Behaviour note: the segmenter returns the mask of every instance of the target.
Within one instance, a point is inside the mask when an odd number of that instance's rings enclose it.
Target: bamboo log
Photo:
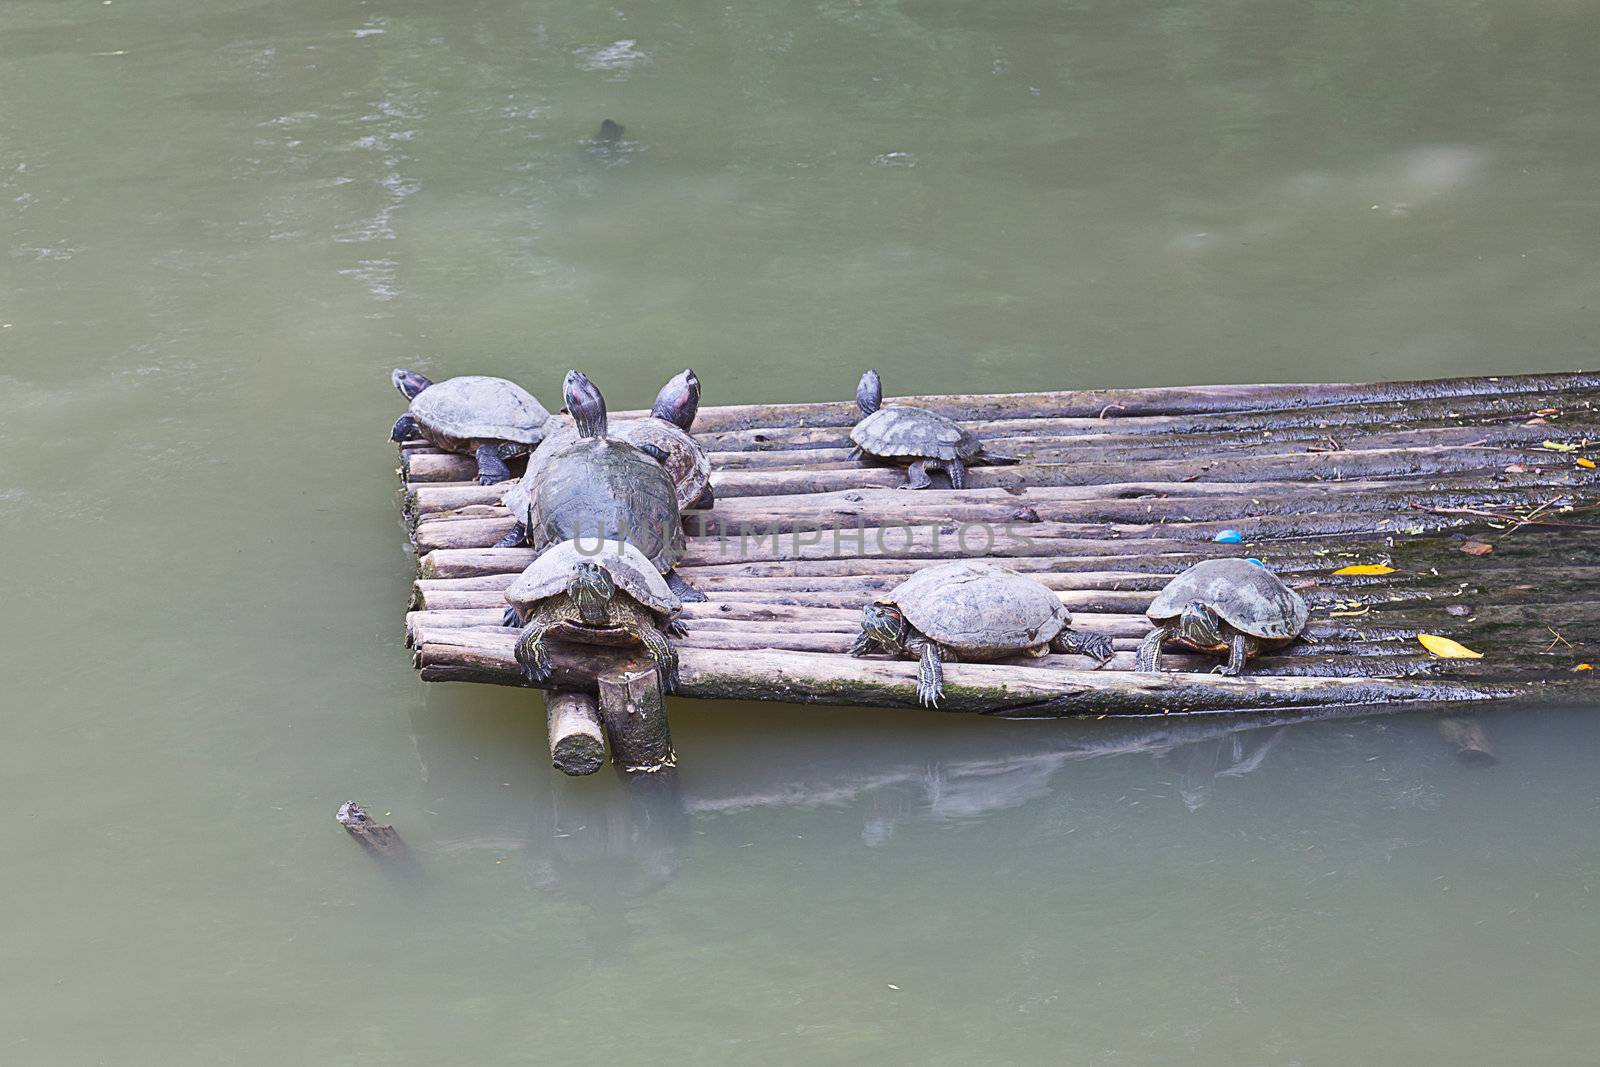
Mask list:
[[[631,773],[653,773],[675,765],[668,722],[657,670],[652,666],[630,669],[615,669],[598,675],[599,711],[615,762],[625,771]]]
[[[605,760],[605,742],[595,698],[587,693],[554,690],[546,695],[547,729],[552,766],[566,775],[580,776],[595,773]]]
[[[1051,717],[1065,715],[1177,715],[1321,708],[1346,705],[1402,705],[1428,702],[1481,700],[1515,695],[1511,687],[1487,683],[1359,677],[1347,678],[1162,673],[1151,675],[1122,672],[1060,670],[989,664],[951,664],[946,668],[943,710]],[[910,662],[756,650],[736,653],[685,648],[680,651],[680,695],[708,699],[777,699],[805,703],[844,703],[915,707],[916,665]],[[525,684],[511,654],[516,635],[449,629],[426,632],[417,655],[424,679]]]
[[[1515,397],[1483,402],[1492,408],[1463,417],[1460,412],[1448,411],[1448,418],[1404,417],[1393,421],[1355,422],[1359,416],[1374,417],[1371,409],[1355,409],[1350,419],[1299,426],[1274,413],[1207,424],[1199,420],[1105,420],[1021,419],[962,424],[994,451],[1023,456],[1029,463],[1106,462],[1168,458],[1175,452],[1242,455],[1327,449],[1334,444],[1348,450],[1412,447],[1420,444],[1461,447],[1480,443],[1528,449],[1550,438],[1582,442],[1595,437],[1596,412],[1582,409],[1555,424],[1507,420]],[[705,435],[699,442],[716,470],[845,469],[858,466],[846,427]],[[402,453],[400,471],[403,482],[473,482],[477,473],[474,459],[449,453]],[[1526,408],[1517,408],[1514,420],[1524,420]],[[513,474],[520,477],[520,460]]]
[[[1339,494],[1313,490],[1275,497],[1238,495],[1186,497],[1153,497],[1055,502],[1032,496],[973,500],[962,494],[863,490],[814,496],[812,505],[800,510],[780,496],[727,501],[723,511],[686,515],[685,523],[690,535],[725,539],[832,530],[897,529],[906,526],[932,527],[955,523],[969,529],[961,537],[977,537],[987,529],[1018,537],[1076,534],[1084,526],[1110,526],[1122,532],[1155,524],[1235,523],[1243,516],[1264,519],[1329,515],[1334,507],[1345,516],[1362,513],[1405,514],[1409,509],[1496,508],[1509,511],[1572,501],[1575,491],[1561,484],[1512,488],[1495,487],[1487,481],[1479,488],[1441,490],[1403,485]],[[513,527],[509,515],[459,517],[452,511],[418,523],[413,538],[417,550],[491,547]],[[1318,532],[1327,520],[1299,523],[1312,533]]]
[[[1559,392],[1600,389],[1600,374],[1569,373],[1350,384],[1296,383],[1256,385],[1218,385],[991,394],[890,397],[891,402],[924,407],[952,417],[985,420],[1026,416],[1095,418],[1111,412],[1121,416],[1166,415],[1301,409],[1324,405],[1377,404],[1463,397]],[[853,424],[860,416],[853,402],[733,405],[700,409],[695,426],[698,432],[780,425],[839,426]]]
[[[1548,451],[1539,453],[1499,446],[1469,447],[1446,446],[1310,453],[1276,453],[1238,457],[1223,454],[1179,459],[1029,464],[1007,467],[978,467],[968,470],[968,487],[1022,490],[1067,486],[1098,486],[1138,481],[1182,483],[1200,480],[1238,483],[1280,480],[1325,481],[1437,477],[1481,472],[1487,477],[1509,465],[1537,468],[1571,468],[1570,460]],[[905,480],[905,471],[892,467],[863,465],[839,470],[752,470],[715,472],[711,481],[720,502],[739,497],[830,493],[849,490],[898,488]],[[472,505],[497,505],[506,487],[448,484],[414,484],[407,490],[407,514],[417,517]]]

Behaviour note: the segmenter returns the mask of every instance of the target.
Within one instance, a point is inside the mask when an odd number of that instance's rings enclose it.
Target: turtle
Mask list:
[[[920,659],[917,693],[921,704],[936,708],[943,695],[942,663],[954,660],[991,660],[1023,655],[1042,657],[1052,651],[1091,656],[1099,669],[1112,658],[1113,650],[1109,637],[1071,630],[1071,617],[1055,594],[1037,580],[986,562],[961,560],[921,569],[886,595],[862,608],[862,632],[850,650],[852,656],[884,653]]]
[[[539,550],[568,539],[627,541],[642,551],[682,601],[704,601],[704,595],[687,584],[672,568],[684,554],[686,543],[675,487],[660,459],[627,442],[608,436],[605,401],[599,391],[585,375],[575,370],[569,372],[563,385],[566,404],[576,426],[577,439],[530,464],[529,473],[504,499],[517,525],[494,547],[513,547],[526,543]]]
[[[691,367],[672,378],[662,387],[647,418],[611,421],[606,432],[612,438],[628,442],[662,463],[672,478],[680,510],[706,510],[714,504],[714,493],[710,484],[711,466],[709,457],[688,432],[698,410],[701,386]],[[578,439],[578,432],[570,417],[557,416],[548,424],[544,439],[534,451],[523,479],[505,498],[506,505],[515,512],[524,506],[535,473],[553,454]]]
[[[682,632],[673,622],[682,605],[652,562],[635,546],[623,541],[582,542],[568,539],[545,549],[506,590],[506,623],[523,627],[514,655],[528,681],[538,683],[549,679],[552,668],[543,643],[549,637],[601,644],[629,643],[643,645],[656,666],[664,692],[671,692],[677,685],[677,657],[665,634]]]
[[[1231,677],[1242,673],[1246,660],[1264,650],[1285,646],[1301,633],[1309,617],[1305,600],[1262,564],[1242,557],[1205,560],[1182,572],[1163,588],[1146,612],[1155,628],[1144,638],[1137,651],[1135,671],[1159,672],[1162,643],[1170,639],[1197,651],[1227,654],[1227,662],[1216,670]]]
[[[476,457],[478,482],[487,486],[511,478],[505,460],[528,452],[541,441],[550,414],[531,394],[507,379],[484,376],[459,376],[436,383],[416,371],[398,367],[391,374],[393,384],[412,404],[393,426],[390,439],[396,442],[422,438],[447,451]]]
[[[965,488],[967,464],[1009,465],[1021,462],[1016,457],[987,451],[977,438],[954,421],[938,413],[907,405],[883,405],[881,381],[876,371],[868,370],[859,381],[856,398],[862,417],[853,427],[850,436],[854,446],[852,458],[869,457],[907,467],[907,480],[899,488],[922,489],[930,487],[929,469],[944,469],[954,490]]]

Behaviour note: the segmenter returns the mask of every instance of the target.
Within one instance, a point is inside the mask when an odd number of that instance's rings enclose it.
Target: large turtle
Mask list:
[[[410,409],[395,422],[390,438],[397,442],[421,437],[447,451],[476,457],[478,483],[488,485],[511,478],[505,460],[529,452],[542,438],[549,414],[530,393],[506,379],[483,376],[460,376],[437,383],[415,371],[399,367],[392,372],[393,385],[411,402]]]
[[[883,405],[881,381],[876,371],[868,370],[859,381],[856,398],[862,417],[850,431],[857,458],[868,456],[907,468],[907,480],[900,488],[923,489],[932,485],[928,470],[944,469],[953,489],[965,488],[966,467],[970,464],[1018,464],[1018,458],[987,451],[976,437],[945,416],[909,405]]]
[[[612,644],[624,642],[642,645],[656,665],[664,692],[671,692],[677,684],[677,656],[665,637],[682,605],[651,561],[630,543],[613,540],[585,543],[569,539],[546,549],[506,590],[506,624],[524,626],[514,654],[528,680],[541,683],[551,675],[551,665],[543,642],[549,637],[591,643]]]
[[[1054,593],[1041,583],[1015,572],[985,562],[957,561],[921,569],[887,595],[863,607],[862,633],[849,652],[856,657],[879,652],[919,659],[918,696],[923,705],[936,708],[943,694],[942,662],[961,659],[979,661],[1026,655],[1041,657],[1052,651],[1090,656],[1102,667],[1114,655],[1109,637],[1070,630],[1071,617]]]
[[[1160,669],[1161,645],[1170,638],[1192,650],[1228,654],[1227,663],[1216,670],[1231,677],[1243,671],[1246,660],[1264,650],[1277,648],[1292,642],[1309,620],[1306,601],[1263,565],[1247,559],[1227,558],[1202,561],[1177,576],[1158,594],[1146,613],[1155,628],[1143,639],[1136,654],[1136,672],[1155,672]]]
[[[697,413],[700,397],[700,384],[692,369],[686,369],[663,385],[647,418],[609,421],[606,435],[632,444],[661,462],[673,480],[680,510],[711,508],[715,498],[710,484],[711,466],[708,456],[688,432]],[[505,504],[515,513],[526,506],[534,474],[555,453],[579,438],[571,417],[558,415],[548,424],[544,438],[529,460],[528,471],[518,485],[505,496]]]
[[[702,602],[706,597],[683,581],[673,568],[685,552],[686,542],[673,482],[659,460],[631,444],[608,436],[606,406],[598,389],[581,373],[573,369],[565,378],[564,392],[567,408],[575,423],[578,438],[544,458],[505,499],[517,524],[495,547],[513,547],[526,542],[538,550],[573,538],[592,545],[599,540],[622,540],[634,545],[649,559],[681,600]]]

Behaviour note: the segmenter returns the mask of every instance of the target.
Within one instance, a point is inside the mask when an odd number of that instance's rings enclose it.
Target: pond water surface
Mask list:
[[[1093,1064],[1576,1063],[1594,1060],[1600,895],[1600,723],[1578,708],[1485,715],[1501,764],[1459,766],[1426,719],[1397,717],[1228,735],[1212,727],[1152,739],[1109,728],[730,703],[673,707],[679,776],[629,789],[607,776],[567,782],[547,769],[536,698],[497,688],[424,686],[410,669],[399,622],[412,569],[394,501],[391,366],[514,376],[551,403],[562,371],[582,366],[625,408],[692,363],[711,403],[847,398],[869,364],[895,393],[1506,373],[1593,367],[1600,277],[1599,4],[1570,2],[1068,3],[954,0],[685,3],[13,0],[0,10],[0,538],[6,551],[0,1063],[1049,1062]],[[331,821],[351,796],[402,829],[416,861],[408,875],[370,863]],[[588,140],[607,116],[627,127],[615,147]]]

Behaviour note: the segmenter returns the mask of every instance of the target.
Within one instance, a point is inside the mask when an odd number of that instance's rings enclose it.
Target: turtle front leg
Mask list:
[[[927,461],[919,458],[908,465],[907,472],[907,480],[899,487],[904,489],[919,490],[928,488],[932,482],[927,470]]]
[[[669,587],[681,602],[704,602],[708,599],[705,594],[686,582],[676,570],[672,569],[667,572],[664,577]]]
[[[508,604],[503,613],[502,620],[502,626],[519,628],[523,625],[523,621],[519,612],[515,606]]]
[[[924,643],[919,661],[918,674],[918,697],[923,706],[937,709],[943,696],[943,658],[937,644],[931,640]]]
[[[521,522],[517,522],[508,534],[492,546],[496,548],[515,548],[524,546],[527,536],[527,526]]]
[[[1103,667],[1114,657],[1114,648],[1110,638],[1102,634],[1078,632],[1065,627],[1051,642],[1051,649],[1064,654],[1077,654],[1092,657],[1096,662],[1095,670]]]
[[[676,691],[679,682],[677,654],[661,631],[653,625],[639,623],[636,629],[637,636],[656,666],[663,693],[670,694]]]
[[[545,635],[556,620],[552,614],[545,612],[535,615],[525,628],[515,647],[514,656],[527,680],[536,684],[546,681],[552,673],[552,666],[543,643]]]
[[[1253,651],[1253,642],[1250,636],[1236,629],[1230,636],[1228,662],[1216,670],[1220,674],[1231,677],[1240,675],[1243,671],[1247,660]]]
[[[983,448],[978,458],[984,463],[991,465],[1016,465],[1022,462],[1020,457],[1002,453],[995,453]]]
[[[405,413],[394,423],[391,433],[391,441],[398,443],[406,441],[419,439],[423,436],[416,419],[411,413]]]
[[[485,444],[477,447],[475,453],[478,469],[477,482],[482,485],[491,485],[511,479],[511,472],[502,457],[499,444]]]
[[[966,466],[960,459],[952,459],[945,461],[943,465],[953,489],[960,490],[966,488]]]
[[[677,618],[670,619],[664,629],[668,635],[681,638],[685,636],[689,633],[689,629],[681,619]]]
[[[1164,625],[1155,628],[1142,640],[1136,652],[1135,671],[1141,673],[1156,673],[1160,671],[1162,644],[1176,632],[1176,627]]]

